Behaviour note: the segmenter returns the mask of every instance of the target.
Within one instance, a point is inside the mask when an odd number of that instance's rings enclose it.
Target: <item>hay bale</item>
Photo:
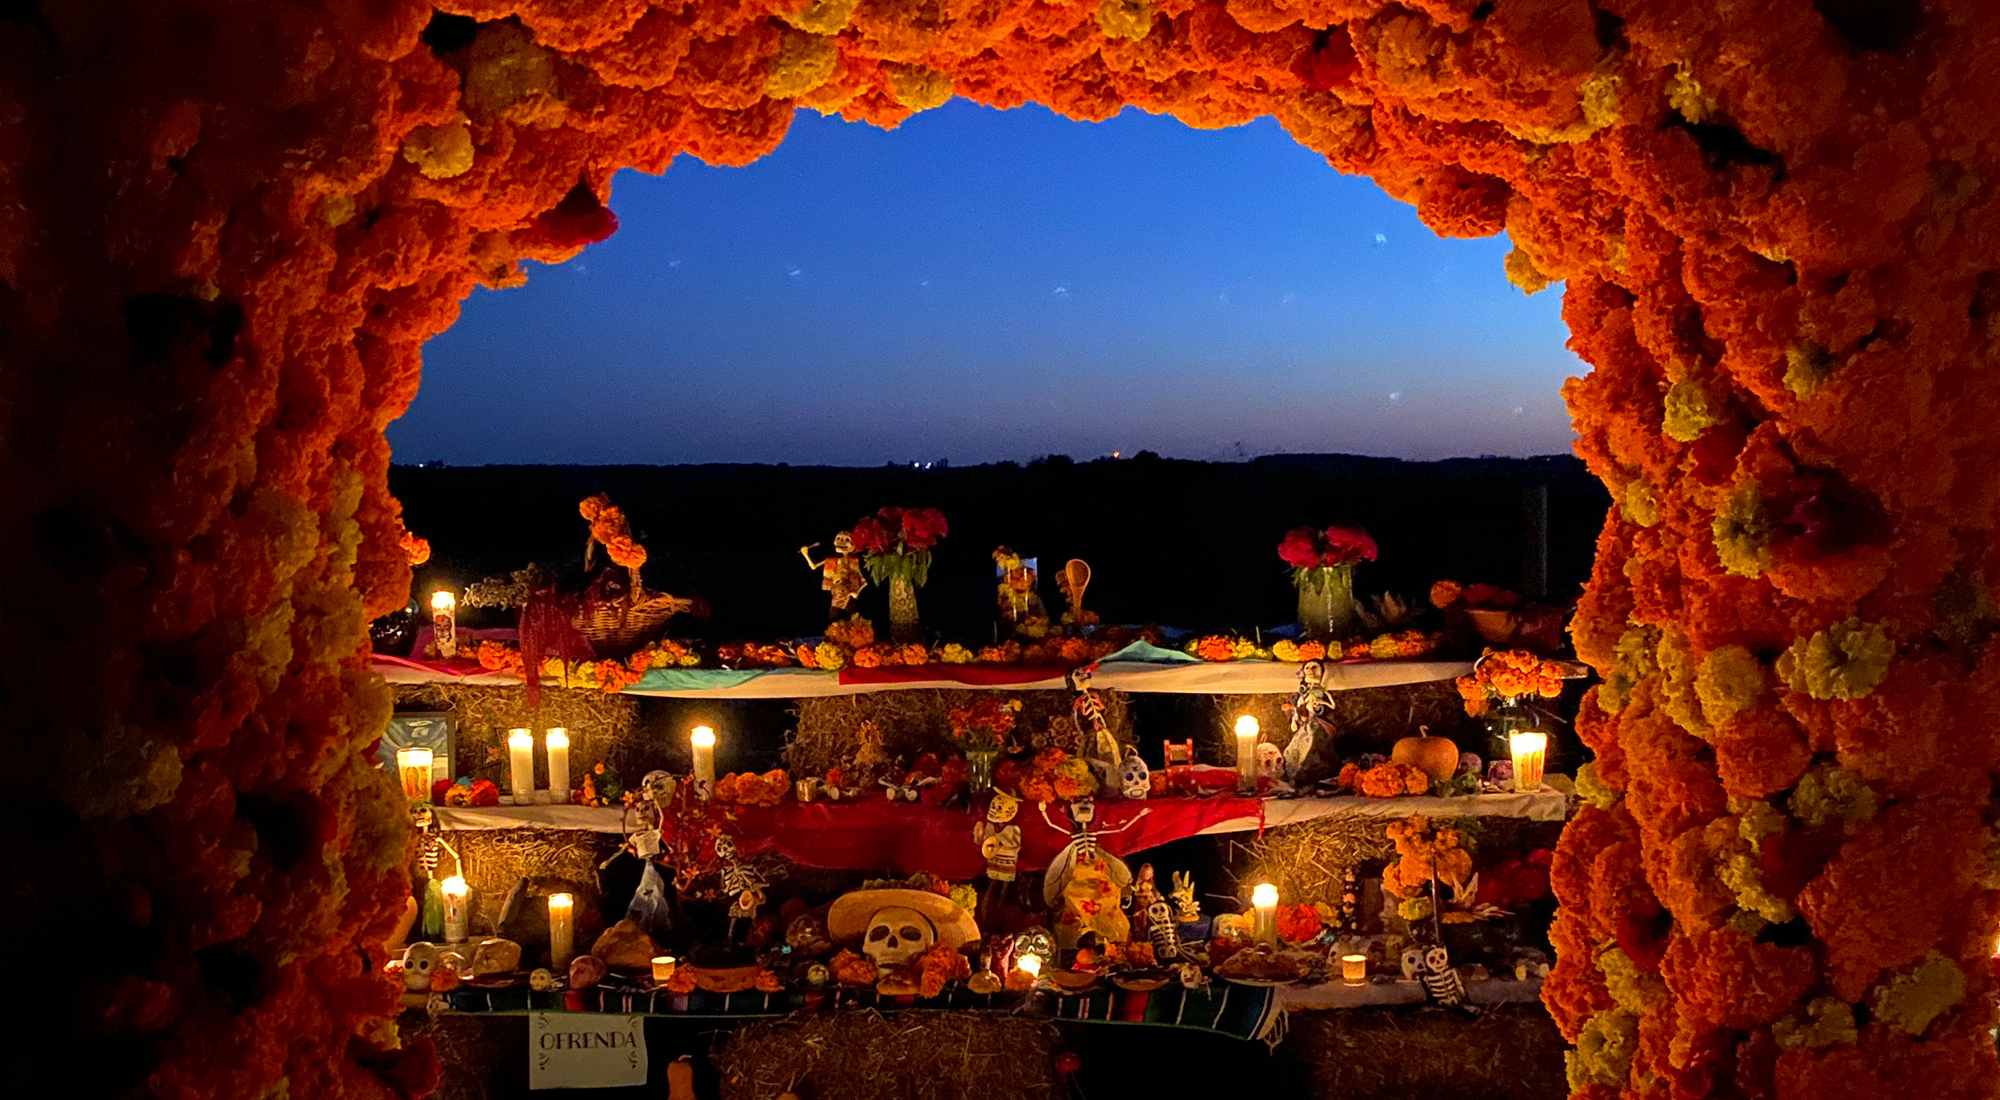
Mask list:
[[[1300,1060],[1310,1071],[1313,1096],[1360,1100],[1410,1100],[1421,1097],[1449,1097],[1453,1100],[1560,1100],[1567,1092],[1562,1053],[1567,1048],[1550,1017],[1538,1003],[1489,1006],[1471,1021],[1438,1009],[1354,1009],[1290,1014],[1288,1035],[1278,1053]]]
[[[1279,888],[1280,896],[1297,903],[1325,902],[1337,906],[1340,902],[1345,871],[1371,863],[1383,863],[1394,854],[1394,846],[1385,833],[1388,819],[1335,815],[1271,830],[1240,846],[1247,858],[1244,871],[1236,877],[1243,883],[1271,882]]]
[[[1483,753],[1484,724],[1466,715],[1453,681],[1446,680],[1333,692],[1335,707],[1332,722],[1341,732],[1339,751],[1349,755],[1370,751],[1387,752],[1397,739],[1416,733],[1419,726],[1428,726],[1432,733],[1457,739],[1461,745]],[[1258,717],[1267,739],[1282,744],[1289,738],[1289,719],[1282,708],[1291,696],[1283,695],[1212,695],[1213,725],[1217,744],[1239,715],[1247,713]],[[1223,748],[1233,754],[1233,745]]]
[[[924,1011],[886,1017],[873,1010],[848,1010],[749,1024],[730,1033],[711,1056],[720,1076],[722,1100],[766,1100],[790,1089],[820,1100],[874,1100],[887,1096],[919,1100],[959,1100],[970,1095],[999,1100],[1018,1097],[1042,1100],[1054,1094],[1053,1058],[1060,1042],[1056,1027],[1046,1019],[985,1014]]]
[[[530,713],[523,686],[480,686],[451,683],[394,686],[398,711],[449,711],[456,720],[453,774],[491,777],[504,788],[508,785],[506,741],[510,729],[527,727],[538,732],[560,727],[570,731],[572,783],[580,783],[584,769],[600,761],[608,763],[627,782],[636,782],[638,775],[625,775],[623,763],[640,752],[635,735],[639,722],[639,697],[548,687],[541,692],[539,712]],[[546,761],[537,749],[537,783],[547,784]]]
[[[795,775],[819,775],[852,754],[855,746],[855,730],[865,721],[874,721],[883,731],[885,748],[891,756],[911,757],[923,751],[954,752],[948,738],[950,710],[991,696],[989,691],[924,689],[891,691],[798,700],[796,723],[785,750],[786,767]],[[1024,736],[1046,731],[1053,720],[1070,718],[1074,694],[1064,689],[1008,693],[1023,704],[1016,727]],[[1104,689],[1103,696],[1111,731],[1121,744],[1132,744],[1133,732],[1126,693]]]

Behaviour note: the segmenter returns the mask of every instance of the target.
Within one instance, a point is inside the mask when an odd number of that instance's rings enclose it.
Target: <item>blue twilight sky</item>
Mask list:
[[[1504,281],[1505,238],[1442,241],[1369,181],[1339,175],[1270,120],[1207,132],[1131,110],[1104,124],[1073,123],[1035,105],[1004,113],[956,100],[887,132],[802,111],[778,151],[746,169],[711,168],[684,156],[661,178],[622,173],[613,186],[619,233],[554,269],[532,265],[525,288],[474,292],[455,327],[428,344],[421,394],[389,433],[398,461],[630,463],[735,462],[854,465],[945,458],[955,463],[1146,450],[1188,459],[1327,450],[1414,458],[1566,452],[1572,435],[1557,390],[1584,366],[1565,349],[1558,288],[1527,298]]]

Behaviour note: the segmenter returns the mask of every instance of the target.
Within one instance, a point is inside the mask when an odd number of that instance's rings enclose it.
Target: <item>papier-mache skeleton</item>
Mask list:
[[[1283,751],[1284,777],[1295,781],[1312,753],[1320,727],[1325,726],[1330,741],[1333,733],[1330,723],[1335,707],[1335,700],[1325,684],[1326,664],[1318,659],[1303,663],[1300,669],[1298,687],[1289,705],[1291,736]]]

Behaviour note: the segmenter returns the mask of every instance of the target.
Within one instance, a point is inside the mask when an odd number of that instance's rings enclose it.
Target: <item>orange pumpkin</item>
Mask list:
[[[1426,735],[1404,737],[1394,745],[1391,755],[1392,762],[1411,765],[1419,768],[1435,780],[1448,780],[1456,773],[1461,752],[1450,738]]]

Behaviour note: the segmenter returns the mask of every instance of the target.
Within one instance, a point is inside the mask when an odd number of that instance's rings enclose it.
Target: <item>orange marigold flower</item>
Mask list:
[[[1458,603],[1464,593],[1462,587],[1458,582],[1448,579],[1435,582],[1430,590],[1429,599],[1433,606],[1442,609]]]
[[[1234,647],[1229,638],[1219,635],[1210,635],[1202,638],[1197,644],[1195,654],[1202,659],[1211,662],[1226,662],[1235,659]]]

